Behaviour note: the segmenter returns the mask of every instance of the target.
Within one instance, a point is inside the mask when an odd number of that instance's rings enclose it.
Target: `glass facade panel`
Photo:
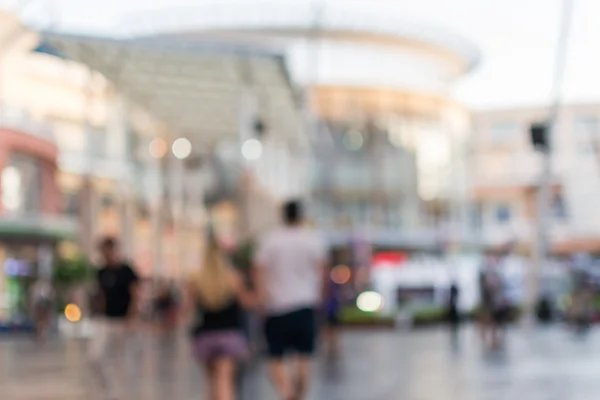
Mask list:
[[[10,157],[8,164],[2,169],[2,201],[4,210],[9,213],[18,215],[27,214],[36,214],[41,212],[41,201],[42,183],[41,166],[38,160],[27,155],[15,154]]]

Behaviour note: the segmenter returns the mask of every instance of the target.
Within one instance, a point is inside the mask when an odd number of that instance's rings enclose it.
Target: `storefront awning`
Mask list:
[[[76,238],[78,234],[78,225],[75,218],[56,216],[51,216],[13,217],[5,215],[0,216],[0,240],[6,239],[14,241],[23,240],[29,242],[56,242],[62,240],[71,240]]]
[[[305,145],[299,109],[283,58],[277,54],[252,48],[192,42],[158,37],[138,39],[115,39],[46,33],[42,35],[41,49],[81,63],[104,75],[127,98],[144,108],[165,125],[172,135],[189,137],[197,149],[215,144],[220,141],[237,139],[240,128],[241,115],[253,114],[264,121],[267,135],[277,135],[294,147]],[[241,99],[254,98],[251,105]],[[243,106],[246,113],[240,112]]]

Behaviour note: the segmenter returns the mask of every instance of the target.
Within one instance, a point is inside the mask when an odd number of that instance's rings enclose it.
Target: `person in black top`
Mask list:
[[[104,263],[97,273],[96,284],[97,293],[94,306],[97,317],[95,324],[94,334],[89,348],[91,363],[106,399],[117,399],[115,387],[108,374],[107,364],[111,355],[124,355],[125,348],[116,350],[126,345],[126,339],[137,317],[138,311],[138,277],[132,268],[121,258],[118,243],[114,238],[105,238],[100,242],[99,249]]]
[[[192,328],[192,352],[198,363],[202,365],[208,376],[209,399],[228,400],[235,400],[235,373],[238,366],[248,356],[248,348],[244,330],[244,315],[243,308],[253,306],[255,302],[254,297],[247,288],[241,275],[229,265],[225,255],[219,248],[216,243],[210,243],[202,267],[188,282],[189,300],[188,305],[196,315],[194,324]]]
[[[449,324],[451,333],[452,344],[455,349],[458,345],[458,336],[461,319],[459,307],[459,301],[460,291],[457,283],[453,282],[450,287],[448,295],[447,304],[447,320]]]
[[[459,296],[459,289],[457,283],[452,283],[449,292],[447,309],[447,313],[448,321],[453,329],[457,328],[460,321],[460,315],[458,306]]]

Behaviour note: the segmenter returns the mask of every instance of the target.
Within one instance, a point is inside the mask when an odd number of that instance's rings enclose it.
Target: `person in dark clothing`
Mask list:
[[[98,270],[96,278],[96,292],[94,308],[96,315],[94,335],[90,343],[89,351],[91,364],[96,374],[106,399],[117,399],[116,388],[108,372],[109,357],[126,351],[126,339],[131,336],[130,332],[137,317],[138,311],[138,277],[132,268],[120,256],[118,242],[112,238],[107,238],[101,241],[99,248],[103,261],[102,267]]]
[[[506,318],[507,310],[507,300],[505,294],[504,280],[499,270],[500,261],[494,257],[488,257],[486,264],[480,273],[480,294],[481,298],[480,311],[481,333],[483,343],[488,347],[493,350],[501,348],[503,343],[503,334],[502,329]]]
[[[171,333],[176,329],[177,323],[177,318],[178,300],[176,294],[176,288],[174,284],[170,285],[163,281],[159,287],[154,306],[163,331],[163,333]]]
[[[190,281],[188,285],[188,308],[192,309],[195,315],[195,322],[192,328],[192,353],[195,358],[205,369],[208,379],[209,399],[228,400],[234,400],[236,391],[235,389],[236,373],[240,363],[248,356],[248,348],[244,330],[244,308],[252,307],[255,303],[254,296],[247,288],[242,277],[228,262],[225,255],[219,248],[216,243],[212,243],[208,250],[203,264],[200,270]]]
[[[460,314],[458,306],[460,292],[457,284],[453,283],[450,288],[448,300],[447,313],[448,321],[453,330],[457,329],[460,323]]]
[[[331,281],[330,283],[328,292],[326,297],[325,308],[325,331],[324,329],[327,355],[333,359],[336,359],[340,353],[340,320],[341,298],[341,286]]]

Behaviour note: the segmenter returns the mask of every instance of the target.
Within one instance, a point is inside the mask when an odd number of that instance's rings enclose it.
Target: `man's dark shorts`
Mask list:
[[[314,309],[309,308],[305,308],[282,315],[268,317],[265,322],[265,336],[267,341],[269,357],[274,358],[280,358],[289,353],[309,356],[314,353],[317,332],[316,313]]]

